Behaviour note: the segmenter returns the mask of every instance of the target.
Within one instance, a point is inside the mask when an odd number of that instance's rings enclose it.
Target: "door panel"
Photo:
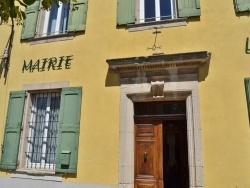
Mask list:
[[[162,155],[162,125],[160,124],[156,125],[152,124],[136,124],[135,127],[135,188],[159,188],[163,187]]]
[[[157,182],[155,181],[149,181],[141,180],[137,180],[135,184],[135,188],[157,188]]]

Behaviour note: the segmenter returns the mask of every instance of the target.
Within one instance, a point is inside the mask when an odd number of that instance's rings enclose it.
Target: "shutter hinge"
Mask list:
[[[19,167],[20,161],[18,159],[17,163],[17,167]]]

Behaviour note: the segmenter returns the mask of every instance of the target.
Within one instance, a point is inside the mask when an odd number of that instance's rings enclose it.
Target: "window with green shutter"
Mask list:
[[[13,170],[17,169],[40,170],[54,171],[60,173],[77,173],[78,144],[80,125],[82,91],[82,87],[74,87],[72,88],[66,88],[51,90],[11,92],[9,102],[8,112],[6,121],[5,132],[3,143],[2,155],[0,167],[4,169],[8,169]],[[25,97],[27,92],[27,97]]]
[[[25,11],[26,17],[22,30],[21,39],[41,38],[43,37],[60,36],[68,33],[69,32],[84,31],[86,28],[87,6],[88,0],[79,0],[65,3],[59,2],[59,8],[54,2],[50,9],[46,10],[42,9],[40,4],[40,0],[37,0],[35,3],[27,7]]]
[[[117,11],[117,25],[121,25],[134,23],[157,22],[157,21],[170,20],[181,18],[191,17],[196,16],[200,16],[200,4],[199,0],[118,0]]]

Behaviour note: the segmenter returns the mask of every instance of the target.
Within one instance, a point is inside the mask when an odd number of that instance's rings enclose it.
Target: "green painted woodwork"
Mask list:
[[[122,25],[131,23],[135,23],[136,18],[135,15],[135,0],[118,0],[117,3],[117,25]]]
[[[236,12],[239,12],[250,11],[250,0],[234,0],[235,4],[235,8]]]
[[[250,78],[245,78],[244,81],[245,85],[246,97],[248,109],[248,113],[249,121],[250,123]]]
[[[178,16],[181,17],[187,17],[200,16],[201,14],[200,8],[200,4],[199,0],[177,0],[178,4]]]
[[[58,138],[57,142],[56,163],[56,167],[55,171],[61,173],[77,173],[78,149],[79,137],[80,121],[81,107],[82,91],[82,87],[74,87],[72,88],[63,88],[61,96],[61,104],[59,124]],[[69,156],[66,157],[69,158],[69,165],[65,165],[65,153],[69,153]]]
[[[26,39],[33,38],[35,35],[37,20],[39,8],[40,0],[36,0],[35,3],[27,7],[25,11],[26,18],[24,22],[21,35],[21,39]]]
[[[23,111],[25,98],[25,91],[17,91],[15,92],[11,92],[10,94],[8,108],[7,116],[6,120],[4,138],[2,146],[2,154],[0,167],[3,169],[8,169],[12,170],[16,169],[18,156],[19,145],[21,128],[23,115]]]
[[[86,28],[86,21],[87,15],[88,1],[86,0],[77,0],[77,2],[75,2],[71,1],[70,8],[68,24],[68,32],[81,31],[85,30]]]

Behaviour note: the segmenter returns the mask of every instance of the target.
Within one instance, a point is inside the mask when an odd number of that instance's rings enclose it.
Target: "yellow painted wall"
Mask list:
[[[105,59],[152,55],[153,51],[146,49],[153,46],[155,36],[152,30],[130,32],[123,28],[116,28],[116,0],[89,0],[87,18],[86,30],[85,34],[76,36],[73,40],[61,41],[31,45],[25,42],[20,43],[21,26],[16,26],[10,69],[6,86],[3,78],[0,79],[0,131],[0,139],[2,141],[8,100],[8,93],[13,90],[22,90],[22,84],[63,81],[70,81],[70,86],[83,86],[83,92],[77,177],[67,177],[64,181],[93,183],[100,184],[118,184],[119,113],[119,86],[105,86],[108,67]],[[212,53],[207,76],[201,69],[201,79],[199,83],[200,105],[202,132],[205,186],[211,188],[246,187],[250,186],[250,131],[244,85],[244,77],[250,77],[250,54],[245,54],[245,43],[246,37],[250,37],[250,13],[235,15],[233,1],[223,0],[200,0],[201,8],[201,17],[189,19],[187,26],[164,28],[158,36],[156,45],[161,47],[160,51],[166,54],[200,51],[208,51]],[[75,55],[70,69],[54,70],[42,72],[22,72],[23,61],[54,57],[64,56],[67,55]],[[7,25],[0,25],[0,52],[4,48],[9,29]],[[5,171],[1,175],[6,175]]]

